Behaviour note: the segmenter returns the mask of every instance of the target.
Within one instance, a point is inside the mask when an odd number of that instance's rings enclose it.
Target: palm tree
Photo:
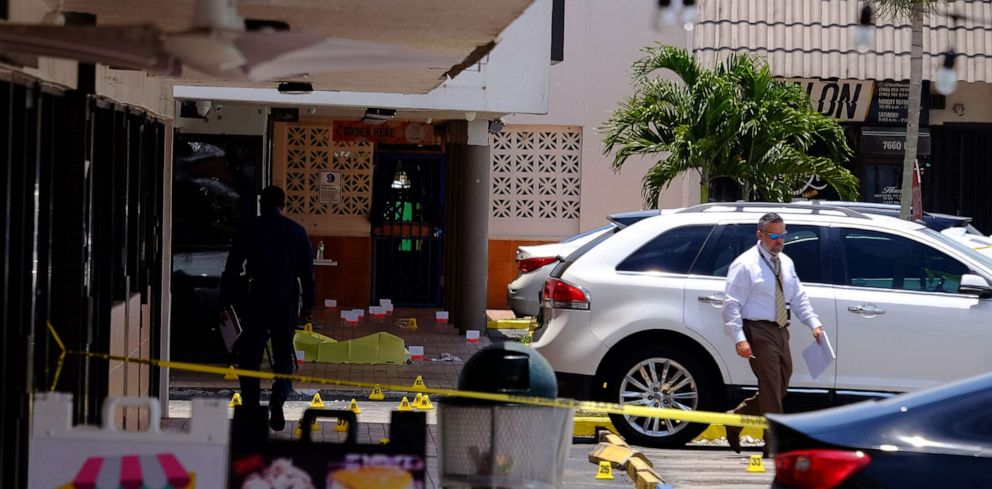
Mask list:
[[[941,4],[945,4],[947,0],[869,0],[875,7],[875,11],[879,16],[892,18],[909,17],[911,28],[910,77],[907,125],[900,200],[900,219],[911,220],[912,184],[913,166],[916,158],[919,129],[919,115],[921,107],[923,41],[923,21],[925,13],[936,10]]]
[[[698,171],[701,177],[700,192],[702,202],[707,202],[710,183],[717,178],[730,178],[740,183],[745,200],[789,201],[804,181],[814,174],[835,189],[842,198],[853,199],[858,195],[858,180],[842,165],[852,154],[841,128],[836,121],[813,110],[805,93],[796,85],[775,80],[764,62],[750,55],[732,56],[712,70],[705,69],[684,49],[660,45],[644,49],[646,55],[633,65],[634,94],[617,108],[601,129],[604,134],[604,153],[613,153],[612,167],[618,172],[630,157],[651,156],[659,158],[643,177],[642,194],[647,205],[656,208],[660,192],[679,176],[689,171]],[[680,83],[656,75],[660,69],[670,70],[680,79]],[[812,155],[815,146],[821,148],[824,155]]]

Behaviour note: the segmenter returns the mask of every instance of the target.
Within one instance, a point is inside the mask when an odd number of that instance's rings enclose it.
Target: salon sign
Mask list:
[[[842,121],[864,122],[868,115],[875,87],[875,82],[871,80],[830,80],[808,79],[786,79],[785,81],[799,85],[809,96],[813,108],[820,113]]]

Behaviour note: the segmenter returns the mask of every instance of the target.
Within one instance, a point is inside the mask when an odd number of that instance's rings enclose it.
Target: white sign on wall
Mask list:
[[[336,204],[341,202],[341,193],[342,171],[321,171],[319,177],[319,192],[318,199],[321,204]]]

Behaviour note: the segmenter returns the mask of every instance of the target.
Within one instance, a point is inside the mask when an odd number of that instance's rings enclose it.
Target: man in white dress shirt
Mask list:
[[[741,254],[729,267],[722,313],[726,333],[735,339],[737,355],[748,360],[758,382],[758,392],[729,412],[734,414],[755,415],[783,412],[782,403],[787,390],[792,371],[792,360],[789,344],[789,314],[794,311],[800,321],[811,329],[813,337],[819,344],[823,332],[822,325],[811,306],[807,295],[796,273],[792,260],[782,252],[787,232],[784,220],[776,213],[767,213],[759,219],[757,235],[758,244]],[[740,428],[727,426],[727,439],[732,449],[740,453]],[[769,456],[767,432],[765,432],[765,457]]]

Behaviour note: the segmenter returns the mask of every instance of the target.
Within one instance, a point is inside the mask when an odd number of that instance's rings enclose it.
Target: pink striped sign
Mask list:
[[[69,486],[73,489],[186,489],[192,484],[192,476],[172,453],[162,453],[155,455],[130,455],[118,457],[91,457],[86,460]]]
[[[97,480],[103,461],[103,457],[93,457],[86,460],[74,479],[72,483],[73,489],[95,489]]]

